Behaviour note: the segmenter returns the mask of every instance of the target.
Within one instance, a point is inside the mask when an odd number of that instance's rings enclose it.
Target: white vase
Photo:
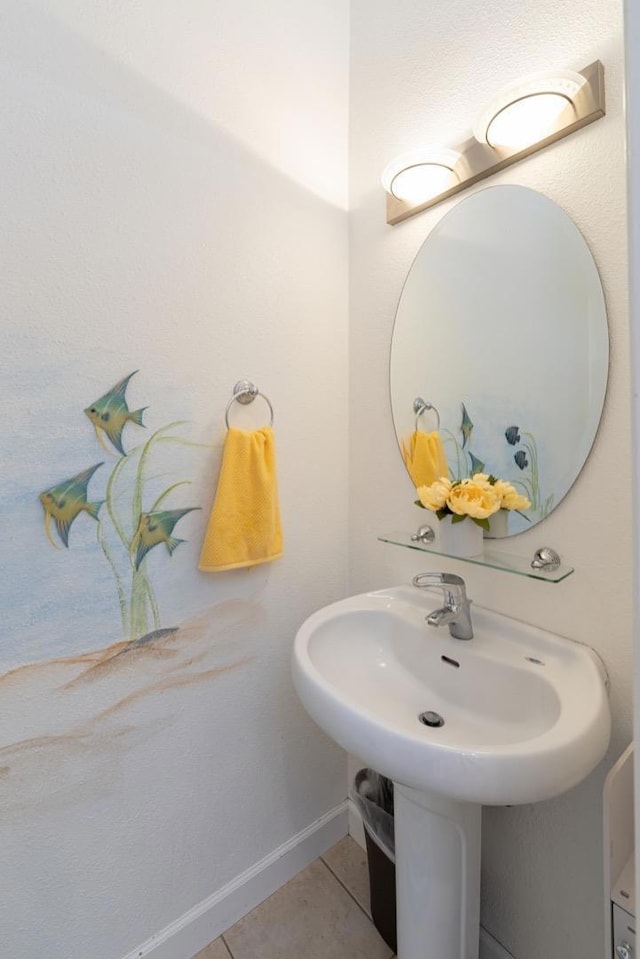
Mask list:
[[[509,509],[500,509],[489,517],[489,530],[484,532],[484,538],[503,538],[508,536]]]
[[[438,532],[440,549],[449,555],[463,557],[471,557],[482,553],[483,547],[483,530],[469,516],[457,523],[452,523],[452,516],[448,515],[438,522]]]

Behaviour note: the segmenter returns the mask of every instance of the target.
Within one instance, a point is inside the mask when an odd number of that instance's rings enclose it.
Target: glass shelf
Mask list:
[[[419,551],[447,557],[459,561],[496,569],[539,580],[554,583],[562,581],[574,572],[574,568],[563,564],[554,570],[535,569],[530,566],[531,559],[495,550],[490,546],[484,549],[482,554],[472,557],[460,557],[445,552],[438,547],[437,543],[423,543],[411,540],[412,533],[404,531],[395,531],[388,534],[379,535],[377,540],[405,547]]]

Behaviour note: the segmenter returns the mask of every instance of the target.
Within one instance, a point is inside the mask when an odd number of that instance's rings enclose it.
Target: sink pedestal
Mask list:
[[[399,784],[394,787],[398,959],[478,959],[479,941],[481,827],[481,805],[457,802],[436,794],[419,791]]]

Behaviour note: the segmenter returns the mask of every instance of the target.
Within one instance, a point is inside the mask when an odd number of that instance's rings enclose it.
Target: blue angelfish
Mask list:
[[[134,411],[130,411],[125,397],[126,389],[130,380],[138,371],[136,370],[121,380],[110,390],[88,407],[84,411],[96,429],[96,434],[102,446],[109,452],[102,439],[102,431],[122,457],[126,455],[122,442],[122,435],[125,424],[129,421],[143,427],[142,415],[147,406]]]
[[[65,481],[60,483],[41,493],[39,497],[45,512],[45,531],[50,542],[55,548],[59,548],[51,537],[50,523],[53,518],[59,537],[66,548],[69,544],[69,532],[71,525],[81,512],[87,512],[93,519],[98,520],[99,511],[104,501],[88,502],[87,497],[87,490],[90,479],[102,463],[101,462]]]
[[[520,442],[521,438],[518,426],[509,426],[505,431],[505,437],[508,443],[513,446]]]
[[[139,569],[141,562],[149,551],[161,543],[165,544],[170,555],[172,555],[177,546],[186,541],[172,535],[174,527],[181,518],[188,513],[201,507],[199,507],[142,513],[135,533],[131,542],[131,553],[135,548],[135,569]]]

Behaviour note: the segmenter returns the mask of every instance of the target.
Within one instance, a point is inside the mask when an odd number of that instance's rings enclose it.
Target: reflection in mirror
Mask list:
[[[510,511],[506,528],[492,531],[494,536],[514,535],[541,521],[562,500],[578,476],[593,444],[603,407],[608,371],[608,339],[605,304],[597,268],[586,242],[569,216],[557,204],[533,190],[517,186],[497,186],[477,192],[461,202],[435,226],[419,251],[407,277],[398,306],[391,344],[390,384],[393,421],[404,460],[411,474],[411,450],[424,442],[425,433],[433,443],[438,426],[451,478],[459,479],[480,471],[511,481],[533,504],[525,516]],[[434,408],[419,412],[420,400]]]

